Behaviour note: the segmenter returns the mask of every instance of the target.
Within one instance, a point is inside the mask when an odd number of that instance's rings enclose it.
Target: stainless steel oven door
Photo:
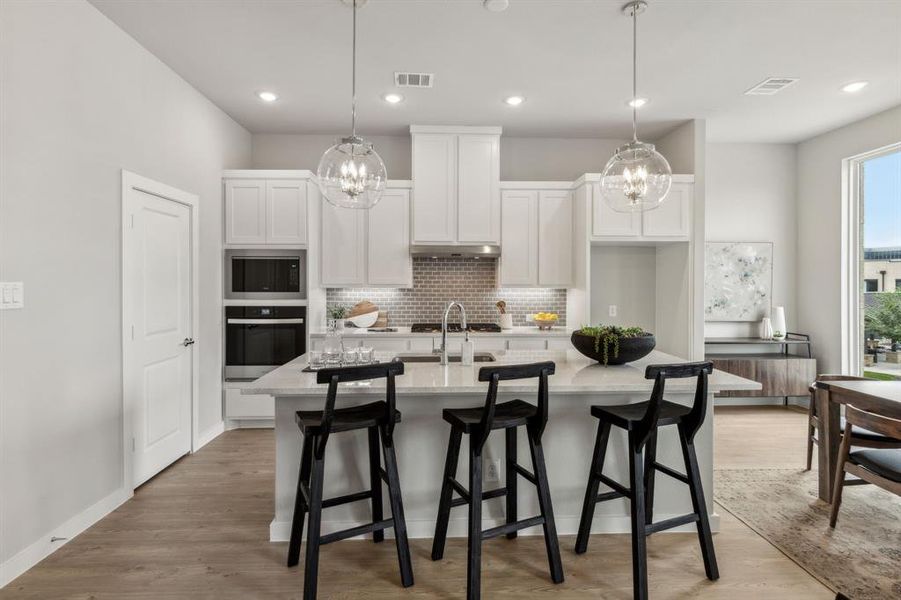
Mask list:
[[[226,310],[226,357],[225,376],[227,380],[255,379],[305,353],[306,349],[306,308],[294,306],[277,306],[273,307],[253,306],[228,306]]]
[[[225,250],[225,295],[226,299],[247,300],[301,300],[306,299],[306,250],[247,250]]]

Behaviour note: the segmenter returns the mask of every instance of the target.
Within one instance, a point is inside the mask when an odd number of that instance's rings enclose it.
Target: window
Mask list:
[[[897,291],[901,291],[901,279],[895,279],[895,290]]]
[[[865,292],[878,292],[878,280],[874,279],[865,279]]]

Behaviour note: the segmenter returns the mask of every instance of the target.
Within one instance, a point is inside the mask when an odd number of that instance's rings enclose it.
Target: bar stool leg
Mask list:
[[[443,556],[450,513],[453,489],[448,480],[456,475],[462,436],[462,431],[455,428],[451,428],[440,496],[438,516],[436,522],[436,529],[431,556],[433,560],[440,560]]]
[[[476,600],[480,598],[481,539],[482,491],[482,458],[476,434],[471,434],[470,438],[469,467],[469,489],[468,542],[467,565],[467,600]]]
[[[642,450],[638,447],[634,432],[629,432],[629,444],[631,519],[633,582],[633,596],[635,600],[647,600],[648,596],[646,533],[645,528],[646,521],[645,508],[646,497],[644,487],[643,464]]]
[[[655,488],[656,470],[653,465],[656,461],[658,431],[654,430],[651,434],[646,444],[645,453],[644,474],[644,478],[646,494],[646,517],[645,522],[649,525],[653,523],[654,496]]]
[[[368,440],[371,496],[372,518],[373,522],[383,521],[383,512],[382,481],[380,471],[381,464],[380,459],[380,452],[379,433],[377,427],[370,427],[368,430]],[[384,530],[373,531],[373,542],[378,543],[384,541]]]
[[[599,421],[595,447],[589,474],[588,482],[581,515],[579,530],[576,542],[575,552],[580,554],[586,552],[595,508],[597,502],[598,490],[600,482],[598,475],[602,473],[603,466],[610,433],[611,424]]]
[[[407,588],[413,585],[413,573],[404,513],[395,451],[391,437],[383,427],[381,431],[382,441],[392,514],[402,585]]]
[[[700,475],[694,444],[688,438],[681,424],[678,430],[684,458],[694,512],[698,517],[697,530],[707,577],[711,580],[717,580],[719,575],[713,542]]]
[[[540,434],[534,433],[527,427],[534,472],[536,478],[539,503],[541,514],[544,518],[543,528],[551,578],[554,583],[560,583],[564,581],[564,576],[551,499],[542,444]]]
[[[296,566],[299,562],[303,531],[306,514],[309,508],[306,503],[302,491],[303,485],[309,485],[311,467],[312,445],[312,436],[304,435],[303,442],[294,511],[287,563],[288,567]]]
[[[307,548],[305,560],[304,579],[304,600],[315,600],[317,595],[319,551],[324,470],[324,456],[318,458],[313,451],[312,470],[310,484],[309,528],[307,540]]]
[[[505,472],[506,488],[506,523],[510,524],[518,521],[517,510],[517,482],[518,475],[516,471],[512,466],[516,464],[517,458],[517,428],[506,428],[506,468]],[[507,539],[515,539],[518,533],[514,531],[506,534]]]

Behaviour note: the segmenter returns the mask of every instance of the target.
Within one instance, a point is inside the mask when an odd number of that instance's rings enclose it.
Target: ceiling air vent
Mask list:
[[[745,95],[772,95],[779,92],[798,81],[800,78],[784,77],[770,77],[744,92]]]
[[[417,73],[395,72],[395,85],[398,87],[430,88],[433,86],[434,78],[434,74],[426,73]]]

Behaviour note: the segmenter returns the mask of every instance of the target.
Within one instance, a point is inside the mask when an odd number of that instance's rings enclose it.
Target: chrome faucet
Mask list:
[[[465,309],[462,304],[456,301],[451,301],[444,312],[442,320],[442,331],[440,351],[440,365],[448,365],[447,339],[448,319],[451,309],[455,306],[459,308],[461,319],[461,325],[464,332],[467,330],[467,322]]]

